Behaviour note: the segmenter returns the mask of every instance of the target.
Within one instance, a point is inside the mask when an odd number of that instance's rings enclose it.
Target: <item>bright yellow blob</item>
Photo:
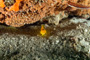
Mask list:
[[[41,34],[43,37],[46,33],[46,29],[45,31],[44,25],[41,25],[40,35]]]

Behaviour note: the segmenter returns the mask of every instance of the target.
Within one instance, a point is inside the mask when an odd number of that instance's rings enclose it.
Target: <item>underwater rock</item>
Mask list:
[[[79,0],[72,0],[72,1],[72,2],[77,4],[78,3],[81,5],[76,7],[71,7],[71,5],[73,5],[72,3],[70,6],[70,2],[71,0],[5,0],[6,1],[1,0],[0,14],[5,16],[3,17],[4,18],[0,17],[1,18],[3,19],[0,19],[0,23],[4,23],[8,25],[16,27],[20,27],[26,24],[32,24],[46,17],[55,16],[55,17],[50,18],[53,19],[54,20],[51,20],[49,18],[49,22],[52,23],[56,24],[57,25],[59,21],[63,18],[65,17],[62,17],[65,16],[67,13],[67,18],[68,16],[69,15],[74,15],[81,16],[87,18],[89,18],[90,16],[90,10],[86,8],[78,9],[80,6],[85,6],[83,5],[88,6],[90,6],[89,2],[90,2],[89,0],[81,0],[83,1]],[[58,13],[60,17],[59,19],[58,17],[57,19]],[[63,15],[61,14],[60,13],[63,13]],[[53,21],[56,20],[58,21]],[[3,3],[3,7],[2,5]]]
[[[37,59],[42,60],[90,60],[90,31],[90,26],[86,26],[88,25],[83,21],[88,21],[84,19],[77,18],[73,17],[75,18],[69,19],[71,20],[68,19],[63,21],[59,24],[57,25],[59,26],[53,25],[45,25],[46,31],[50,33],[49,35],[47,34],[44,36],[38,35],[40,32],[40,28],[37,28],[41,26],[39,25],[34,25],[26,27],[20,28],[16,28],[14,27],[15,28],[10,27],[12,28],[5,26],[0,26],[0,55],[0,59],[4,60],[8,59],[6,60],[16,60],[14,59],[21,60],[35,60],[33,59],[39,60]],[[76,19],[78,20],[76,21],[75,19]]]

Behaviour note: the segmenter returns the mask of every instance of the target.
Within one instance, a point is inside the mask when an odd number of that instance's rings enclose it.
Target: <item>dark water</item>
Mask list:
[[[40,32],[41,26],[35,26],[23,27],[18,28],[14,27],[9,27],[1,25],[0,28],[0,35],[6,33],[13,34],[26,35],[33,36],[37,36],[37,35],[41,36]],[[52,28],[54,27],[50,28],[52,27],[47,27],[45,28],[47,32],[46,34],[47,36],[52,35],[55,30]]]
[[[24,35],[35,36],[39,36],[37,35],[41,36],[40,32],[41,26],[42,25],[34,25],[26,27],[19,27],[21,28],[12,27],[1,25],[0,26],[0,35],[5,33],[14,34]],[[76,28],[76,24],[73,24],[73,23],[69,25],[64,27],[60,27],[60,25],[54,26],[56,25],[51,25],[47,27],[45,27],[46,31],[47,31],[45,35],[47,37],[51,36],[52,35],[56,35],[56,32],[61,32],[61,31],[75,29]]]

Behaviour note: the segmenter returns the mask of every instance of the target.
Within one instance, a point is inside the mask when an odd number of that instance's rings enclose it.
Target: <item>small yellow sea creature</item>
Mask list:
[[[44,25],[41,25],[40,35],[41,34],[43,37],[46,33],[46,29],[45,31]]]

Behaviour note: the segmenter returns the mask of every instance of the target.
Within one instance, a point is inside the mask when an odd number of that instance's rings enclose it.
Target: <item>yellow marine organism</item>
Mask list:
[[[45,31],[44,25],[41,25],[40,35],[41,34],[43,37],[46,33],[46,29]]]

